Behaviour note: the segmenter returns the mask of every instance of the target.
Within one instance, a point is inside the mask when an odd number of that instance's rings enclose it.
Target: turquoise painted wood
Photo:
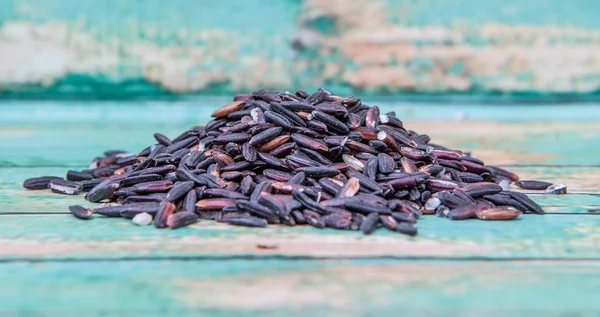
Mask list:
[[[530,259],[589,259],[600,260],[600,215],[575,215],[524,215],[513,222],[453,221],[432,216],[424,216],[418,223],[419,237],[411,238],[383,230],[364,238],[361,233],[331,230],[320,230],[309,227],[272,227],[265,229],[251,229],[229,226],[208,221],[202,221],[196,225],[178,230],[157,230],[151,226],[139,227],[127,220],[96,217],[92,220],[83,222],[69,215],[33,215],[27,216],[1,215],[0,232],[0,256],[5,259],[22,259],[26,260],[83,258],[100,259],[117,259],[133,257],[166,258],[173,256],[195,259],[255,256],[259,258],[278,256],[291,259],[295,256],[317,258],[349,258],[390,257],[404,259],[438,258],[443,259],[474,259],[481,258],[493,260]],[[272,250],[260,250],[257,245],[265,243],[274,244],[278,247]]]
[[[412,316],[563,316],[568,315],[595,316],[600,309],[600,303],[597,299],[597,274],[600,268],[597,262],[561,263],[530,262],[400,261],[371,260],[353,261],[317,261],[245,260],[209,261],[119,261],[58,263],[0,263],[0,296],[3,315],[40,313],[47,316],[83,315],[156,316],[172,315],[191,316],[396,316],[400,313]],[[16,285],[27,292],[20,292]]]
[[[0,166],[65,166],[76,165],[87,166],[92,158],[101,154],[104,150],[117,147],[126,150],[136,152],[153,142],[152,134],[157,131],[172,137],[188,128],[206,121],[213,110],[227,103],[231,99],[214,97],[173,102],[164,101],[140,102],[9,102],[3,104],[3,114],[0,118],[0,142],[7,150],[0,151]],[[385,111],[396,111],[409,128],[430,134],[437,142],[458,148],[473,150],[475,155],[486,154],[482,159],[492,164],[517,164],[521,163],[554,164],[600,164],[600,153],[597,145],[600,140],[600,107],[587,105],[551,106],[520,106],[513,108],[498,106],[458,105],[454,108],[435,104],[395,102],[374,98],[365,100],[369,104],[377,104]],[[454,119],[465,116],[469,119],[465,123]],[[501,150],[500,155],[489,150]],[[463,129],[454,128],[460,126],[468,127]]]
[[[600,68],[597,62],[598,40],[597,1],[517,0],[347,0],[336,2],[328,0],[205,0],[201,1],[171,0],[167,6],[160,0],[114,0],[92,1],[54,0],[0,0],[0,50],[5,53],[0,60],[0,96],[51,97],[167,97],[184,94],[202,94],[250,91],[258,87],[285,89],[293,87],[316,88],[323,85],[347,93],[411,95],[446,94],[502,97],[507,96],[578,98],[584,96],[598,97]]]
[[[529,106],[511,109],[491,106],[484,111],[476,105],[465,105],[455,108],[424,104],[404,104],[383,100],[373,100],[386,111],[396,111],[407,127],[430,134],[435,142],[467,149],[487,162],[504,165],[526,178],[567,182],[571,192],[588,193],[562,196],[532,195],[550,214],[545,216],[525,215],[513,222],[455,221],[425,215],[419,222],[419,237],[411,238],[383,231],[367,237],[357,233],[299,227],[239,228],[207,221],[179,230],[157,230],[152,227],[137,227],[127,220],[98,217],[84,222],[67,214],[53,215],[48,213],[66,211],[69,204],[91,205],[80,196],[62,196],[43,191],[28,191],[21,188],[22,181],[30,176],[63,175],[69,168],[84,169],[92,158],[109,147],[137,151],[152,142],[151,134],[158,131],[173,137],[189,126],[205,122],[212,110],[228,101],[220,97],[174,102],[96,103],[13,102],[0,104],[4,113],[0,118],[0,280],[0,312],[63,315],[67,313],[91,315],[102,314],[150,315],[167,312],[188,315],[199,313],[222,316],[245,315],[303,315],[319,313],[323,316],[378,314],[405,313],[430,316],[500,314],[522,315],[527,314],[559,315],[565,313],[593,314],[600,309],[593,296],[600,257],[600,214],[587,211],[600,205],[598,142],[600,138],[600,111],[587,105],[558,106]],[[257,244],[272,243],[275,249],[258,249]],[[455,121],[457,109],[468,120]],[[30,215],[7,215],[16,212]],[[494,310],[502,304],[504,311]]]

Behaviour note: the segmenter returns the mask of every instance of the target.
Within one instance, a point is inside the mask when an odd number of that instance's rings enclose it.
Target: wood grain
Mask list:
[[[570,195],[531,195],[550,213],[546,216],[524,215],[511,222],[453,221],[428,215],[419,220],[419,237],[411,238],[381,230],[368,237],[356,232],[275,226],[264,229],[248,229],[205,221],[176,231],[134,226],[129,220],[97,217],[85,222],[68,215],[52,215],[75,203],[90,206],[81,196],[63,196],[44,191],[24,191],[22,181],[31,176],[64,175],[69,168],[84,169],[93,157],[114,148],[137,151],[153,142],[151,133],[160,132],[173,136],[208,117],[209,112],[228,101],[222,98],[191,101],[131,103],[88,103],[19,102],[3,104],[6,115],[0,117],[0,280],[0,314],[36,312],[48,315],[79,314],[153,315],[166,312],[187,315],[288,315],[351,316],[398,313],[429,316],[541,314],[553,316],[568,313],[586,314],[600,309],[592,296],[595,286],[593,277],[600,262],[600,213],[590,213],[587,209],[600,207],[599,165],[600,112],[581,104],[570,109],[548,106],[514,108],[466,105],[459,108],[431,105],[409,105],[391,102],[378,103],[384,111],[396,111],[408,127],[430,135],[435,142],[467,150],[490,164],[504,164],[524,178],[568,183]],[[453,120],[456,113],[467,114],[467,121]],[[275,249],[258,249],[257,244],[271,243]],[[6,215],[13,212],[29,215]]]
[[[418,223],[419,237],[413,238],[379,229],[373,236],[365,236],[358,232],[315,229],[311,227],[295,227],[273,226],[263,229],[251,229],[204,221],[190,227],[176,230],[165,229],[157,230],[153,226],[139,227],[124,219],[113,219],[94,216],[94,220],[82,221],[71,216],[38,216],[4,216],[0,217],[0,257],[18,259],[50,259],[85,258],[115,259],[140,256],[154,258],[181,256],[189,258],[254,256],[317,257],[393,257],[402,259],[435,258],[471,259],[480,257],[491,259],[549,258],[572,259],[581,258],[600,259],[600,216],[562,215],[524,215],[514,221],[455,221],[434,216],[424,216]],[[265,250],[256,246],[263,243],[274,244],[277,248]]]
[[[519,315],[562,316],[569,315],[590,316],[596,314],[600,308],[597,298],[597,274],[600,264],[587,262],[568,263],[524,262],[468,262],[430,261],[408,262],[374,260],[284,261],[263,260],[257,261],[240,260],[220,261],[171,261],[7,263],[0,264],[0,300],[3,314],[26,314],[95,316],[100,315],[155,316],[168,314],[182,316],[308,316],[364,316],[368,315],[387,316],[397,315],[399,311],[414,316],[512,316]]]
[[[134,152],[139,151],[153,142],[152,133],[159,132],[173,138],[188,128],[207,120],[211,112],[230,101],[225,98],[208,98],[195,101],[120,103],[111,102],[67,103],[11,103],[4,105],[3,110],[7,113],[0,120],[0,166],[87,166],[93,157],[101,155],[103,151],[116,148]],[[421,104],[406,104],[383,101],[377,103],[383,111],[395,111],[405,123],[406,128],[431,135],[433,142],[469,151],[489,164],[600,164],[597,145],[600,140],[600,113],[596,108],[570,106],[571,111],[552,106],[522,107],[516,108],[486,105],[484,111],[475,105],[456,107]],[[469,118],[462,120],[455,120],[456,113]]]

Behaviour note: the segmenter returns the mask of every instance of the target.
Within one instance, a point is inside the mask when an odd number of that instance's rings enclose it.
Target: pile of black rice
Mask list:
[[[307,224],[314,227],[362,231],[369,234],[381,227],[409,235],[417,235],[416,220],[424,214],[435,214],[455,220],[474,218],[486,220],[511,220],[524,213],[544,214],[542,208],[523,193],[509,190],[511,182],[521,188],[561,192],[567,189],[541,181],[520,181],[516,174],[501,168],[488,165],[467,153],[432,143],[429,136],[407,129],[394,112],[381,113],[377,106],[368,106],[356,97],[339,97],[323,88],[312,94],[301,90],[294,93],[257,90],[250,94],[235,95],[233,102],[218,109],[211,116],[215,118],[204,126],[193,127],[173,139],[158,133],[154,135],[156,142],[136,154],[119,151],[108,151],[93,160],[89,168],[81,171],[68,171],[65,178],[44,176],[25,180],[24,187],[28,189],[49,189],[57,193],[73,195],[85,192],[88,202],[103,203],[93,210],[79,206],[70,206],[70,210],[77,218],[88,219],[94,214],[110,217],[126,217],[141,225],[152,223],[158,228],[178,228],[206,219],[242,226],[263,227],[272,224],[291,226]]]

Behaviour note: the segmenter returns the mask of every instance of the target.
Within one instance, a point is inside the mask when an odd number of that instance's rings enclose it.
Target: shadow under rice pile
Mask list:
[[[318,228],[357,230],[369,235],[380,227],[412,236],[417,234],[416,222],[420,216],[434,214],[456,220],[475,218],[486,220],[511,220],[524,213],[545,214],[541,207],[522,193],[508,190],[511,182],[522,188],[564,194],[566,187],[538,181],[520,181],[517,175],[501,168],[488,165],[467,153],[432,143],[429,137],[406,128],[394,112],[381,113],[379,107],[366,105],[357,97],[339,97],[323,88],[312,94],[299,90],[295,94],[258,90],[250,94],[236,95],[233,102],[218,109],[211,116],[215,118],[205,125],[191,128],[172,140],[159,133],[154,135],[156,143],[135,154],[119,151],[107,151],[103,157],[95,158],[88,170],[67,172],[66,178],[45,176],[25,180],[24,187],[28,189],[49,189],[56,193],[74,195],[86,192],[85,200],[102,204],[93,210],[72,205],[68,208],[77,218],[88,219],[94,214],[109,217],[124,217],[141,226],[153,222],[156,228],[178,228],[206,219],[242,226],[263,227],[272,224],[291,226],[306,224]]]

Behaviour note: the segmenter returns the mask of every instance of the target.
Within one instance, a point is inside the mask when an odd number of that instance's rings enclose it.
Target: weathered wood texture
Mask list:
[[[63,175],[69,168],[84,169],[91,158],[111,147],[137,151],[152,142],[151,133],[159,131],[171,136],[201,121],[225,100],[203,99],[176,104],[160,103],[101,103],[61,105],[50,103],[3,103],[4,116],[0,118],[0,255],[0,312],[41,312],[52,315],[68,313],[150,315],[158,311],[189,314],[199,311],[218,315],[300,315],[319,312],[322,316],[357,315],[367,311],[387,314],[401,307],[407,312],[432,315],[470,315],[493,314],[493,307],[505,306],[501,313],[558,315],[565,312],[590,313],[600,309],[592,297],[594,276],[600,262],[600,215],[587,210],[600,207],[600,192],[597,181],[600,170],[597,144],[600,139],[600,116],[595,108],[574,105],[568,111],[558,107],[489,108],[482,112],[476,106],[460,108],[470,119],[457,122],[454,110],[430,105],[402,105],[380,102],[384,111],[396,110],[408,128],[430,134],[435,142],[467,149],[490,164],[504,164],[526,178],[566,182],[573,194],[564,196],[532,195],[550,213],[546,216],[526,215],[513,222],[453,221],[428,215],[419,220],[419,237],[411,238],[383,231],[367,237],[358,233],[300,227],[239,228],[206,221],[176,231],[134,226],[129,220],[98,217],[83,222],[67,214],[49,215],[53,212],[67,212],[67,205],[84,202],[82,196],[62,196],[43,191],[27,191],[20,187],[25,178],[44,175]],[[277,247],[266,251],[256,245],[269,242]]]
[[[593,47],[598,47],[598,27],[589,14],[574,9],[575,4],[589,6],[593,3],[586,0],[569,3],[531,1],[411,0],[306,0],[300,15],[299,31],[294,44],[300,56],[295,61],[295,69],[303,75],[297,77],[302,86],[324,83],[332,87],[367,93],[393,94],[404,93],[443,93],[496,95],[509,94],[527,96],[594,94],[598,92],[598,80],[590,74],[599,71],[598,55]]]
[[[130,151],[138,151],[153,142],[152,133],[157,132],[173,136],[190,127],[207,120],[212,111],[231,100],[230,98],[202,98],[173,102],[56,102],[48,101],[32,103],[24,102],[7,102],[0,117],[0,144],[10,150],[0,151],[0,166],[51,166],[88,165],[91,159],[106,150],[117,147]],[[600,108],[590,105],[549,106],[521,105],[510,107],[489,105],[484,107],[476,105],[444,106],[434,104],[395,102],[387,100],[367,99],[365,103],[378,105],[385,111],[396,111],[410,129],[429,134],[435,142],[453,147],[474,151],[475,155],[492,164],[600,164],[600,153],[596,144],[600,138]]]
[[[121,261],[58,263],[0,263],[0,304],[3,314],[14,312],[42,314],[46,316],[114,316],[162,316],[166,315],[189,316],[394,316],[402,315],[425,316],[595,316],[600,308],[597,298],[597,274],[600,269],[599,263],[582,262],[578,263],[446,261],[396,261],[374,260],[352,261],[291,261],[271,260],[267,261],[245,260],[207,261]]]
[[[97,217],[90,221],[82,222],[69,215],[2,215],[0,242],[0,256],[6,259],[57,259],[74,258],[115,259],[133,257],[163,258],[171,256],[180,256],[186,258],[220,258],[232,256],[255,256],[259,257],[288,256],[340,258],[387,257],[403,259],[437,258],[464,259],[587,259],[600,260],[600,216],[574,215],[521,216],[520,220],[511,222],[455,221],[428,216],[418,221],[419,237],[410,238],[382,230],[371,236],[365,237],[361,233],[330,230],[320,230],[309,227],[271,227],[267,229],[248,229],[205,221],[181,230],[158,230],[152,227],[137,227],[128,220]],[[256,246],[263,243],[274,244],[277,248],[266,250],[260,249]]]
[[[252,90],[258,87],[286,89],[293,87],[315,88],[323,85],[347,92],[406,95],[437,93],[492,96],[506,95],[576,97],[597,96],[600,87],[599,24],[594,14],[599,4],[590,0],[561,1],[557,0],[486,0],[254,0],[204,1],[172,0],[167,4],[158,0],[114,0],[92,1],[55,0],[0,0],[0,96],[104,97],[159,96],[194,93],[208,94]]]

